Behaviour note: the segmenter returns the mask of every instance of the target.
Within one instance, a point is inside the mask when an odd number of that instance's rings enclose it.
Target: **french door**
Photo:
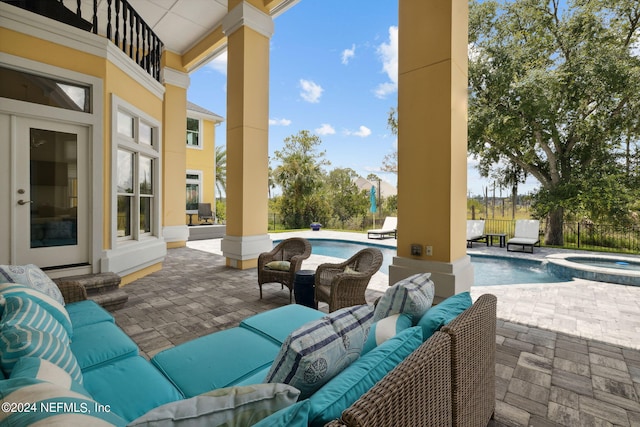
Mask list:
[[[88,127],[45,120],[17,117],[16,122],[15,144],[14,215],[13,240],[15,244],[15,259],[18,264],[32,263],[44,268],[59,268],[86,265],[90,262],[89,246],[90,242],[88,152]]]

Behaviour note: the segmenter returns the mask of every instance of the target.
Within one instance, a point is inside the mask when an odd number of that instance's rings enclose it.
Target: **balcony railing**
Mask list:
[[[160,80],[160,62],[163,44],[159,38],[132,7],[127,0],[106,0],[106,17],[104,10],[98,10],[98,0],[88,1],[76,0],[0,0],[13,5],[87,31],[104,36],[112,42],[156,80]],[[83,10],[83,6],[86,8],[92,4],[92,10]]]

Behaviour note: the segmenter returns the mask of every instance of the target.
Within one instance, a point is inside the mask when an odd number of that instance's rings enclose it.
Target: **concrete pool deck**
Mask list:
[[[492,293],[498,297],[498,305],[497,314],[500,319],[569,334],[582,338],[600,341],[640,350],[640,287],[621,285],[578,279],[569,282],[487,286],[475,286],[470,289],[473,300],[485,293]],[[322,230],[271,234],[272,239],[279,240],[291,237],[302,237],[310,239],[326,239],[341,240],[389,246],[397,246],[397,240],[390,238],[380,240],[376,239],[367,239],[366,233],[341,232]],[[581,251],[547,248],[535,248],[533,254],[517,252],[509,252],[497,246],[488,246],[482,243],[474,243],[472,248],[467,248],[467,253],[542,260],[548,255],[560,253],[586,253]],[[188,242],[187,247],[221,255],[220,239]],[[378,272],[371,280],[368,291],[373,299],[378,292],[384,292],[389,285],[388,276]],[[336,258],[314,255],[303,262],[303,269],[314,269],[322,262],[336,262]],[[640,256],[632,257],[640,260]]]

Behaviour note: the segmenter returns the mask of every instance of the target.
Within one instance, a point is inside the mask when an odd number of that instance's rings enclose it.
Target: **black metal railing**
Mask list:
[[[99,20],[98,0],[93,0],[92,10],[82,10],[82,0],[0,0],[13,5],[87,31],[104,36],[112,42],[149,74],[159,81],[160,77],[160,63],[163,44],[159,38],[132,7],[127,0],[106,0],[106,16]]]

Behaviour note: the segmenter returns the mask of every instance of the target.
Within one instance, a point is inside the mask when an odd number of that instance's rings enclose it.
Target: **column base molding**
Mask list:
[[[221,242],[221,247],[223,255],[227,258],[227,265],[234,268],[245,269],[257,266],[257,258],[261,253],[269,251],[273,249],[273,242],[268,234],[247,236],[235,236],[225,235]]]
[[[474,272],[470,257],[467,255],[452,262],[445,262],[429,261],[400,257],[394,257],[392,265],[389,266],[389,283],[392,285],[401,280],[414,274],[427,272],[431,272],[431,278],[435,285],[435,293],[436,297],[433,302],[437,302],[448,297],[462,292],[469,291],[474,279]]]

